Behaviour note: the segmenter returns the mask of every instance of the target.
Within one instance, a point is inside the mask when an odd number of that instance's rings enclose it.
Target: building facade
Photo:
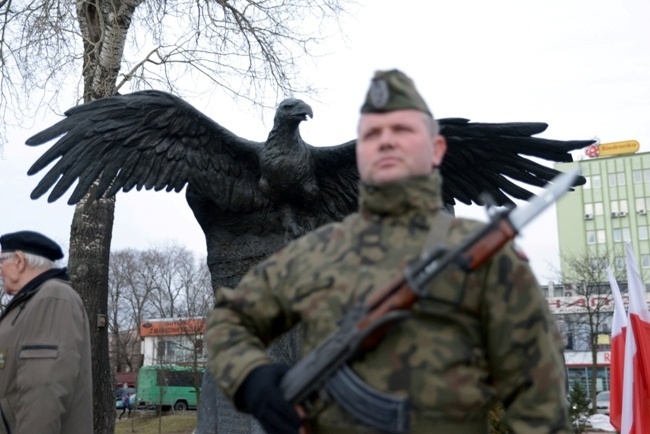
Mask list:
[[[141,352],[143,359],[143,365],[169,365],[192,366],[205,366],[207,359],[207,355],[203,340],[206,324],[205,318],[168,318],[147,320],[140,324]]]
[[[582,175],[587,179],[587,183],[561,198],[556,207],[562,273],[568,268],[567,259],[573,257],[589,257],[594,264],[611,264],[613,269],[621,271],[625,269],[625,243],[630,242],[637,258],[640,272],[645,282],[650,270],[650,153],[636,153],[600,158],[585,159],[569,163],[561,163],[554,165],[558,170],[566,171],[576,166],[580,167]]]
[[[638,269],[645,284],[647,300],[650,292],[650,223],[650,153],[629,153],[604,157],[595,150],[590,156],[596,158],[586,158],[569,163],[557,163],[554,168],[564,172],[578,165],[587,181],[585,185],[562,197],[556,206],[561,270],[565,285],[550,285],[545,289],[549,305],[566,340],[566,349],[565,353],[570,383],[580,381],[589,393],[591,387],[592,365],[591,339],[593,334],[588,328],[585,319],[587,304],[603,313],[597,332],[597,360],[596,391],[610,390],[610,354],[611,314],[613,310],[610,288],[603,271],[609,266],[615,274],[622,292],[626,292],[626,260],[625,245],[629,242],[636,257]],[[569,276],[576,276],[576,264],[581,261],[595,271],[590,277],[601,279],[587,282],[588,276],[577,277],[573,283]],[[630,143],[635,144],[638,150],[638,142],[620,142],[623,152],[628,152]],[[589,285],[596,290],[585,290]],[[626,293],[623,301],[627,302]]]
[[[591,350],[593,336],[588,315],[592,314],[592,323],[599,323],[599,329],[596,337],[597,341],[596,356],[597,369],[595,385],[597,392],[610,389],[610,346],[611,324],[613,309],[613,302],[609,294],[601,294],[579,295],[567,290],[561,285],[550,284],[542,288],[547,300],[549,309],[556,321],[558,327],[563,336],[565,345],[565,355],[570,387],[576,382],[580,382],[587,393],[591,391],[591,378],[593,374],[593,354]],[[600,316],[595,321],[593,315]]]

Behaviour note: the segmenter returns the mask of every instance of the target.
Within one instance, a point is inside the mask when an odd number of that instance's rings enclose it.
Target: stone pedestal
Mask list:
[[[201,392],[201,400],[199,404],[197,429],[194,434],[265,434],[259,423],[248,414],[238,412],[227,398],[223,395],[216,382],[206,370],[203,378]],[[268,354],[275,361],[291,365],[299,359],[302,337],[300,330],[295,330],[279,338],[269,347]]]

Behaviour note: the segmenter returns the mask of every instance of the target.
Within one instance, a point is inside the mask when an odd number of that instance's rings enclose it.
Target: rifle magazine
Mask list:
[[[337,401],[340,406],[362,424],[379,430],[386,433],[397,434],[407,433],[409,429],[410,415],[410,402],[408,397],[396,396],[379,391],[365,383],[348,365],[344,365],[331,376],[326,383],[326,387],[333,399]]]

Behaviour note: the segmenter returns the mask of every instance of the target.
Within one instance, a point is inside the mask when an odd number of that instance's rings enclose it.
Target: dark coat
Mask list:
[[[87,434],[93,432],[93,411],[90,336],[88,316],[79,296],[71,287],[64,270],[53,269],[46,272],[26,285],[14,298],[0,318],[0,434],[51,434]]]

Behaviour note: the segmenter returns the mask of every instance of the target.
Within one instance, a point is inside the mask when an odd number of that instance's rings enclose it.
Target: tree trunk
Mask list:
[[[597,355],[598,350],[597,346],[598,336],[597,332],[592,332],[592,343],[591,347],[592,359],[592,368],[591,366],[592,373],[590,381],[590,393],[589,395],[592,406],[592,411],[596,412],[597,407],[596,398],[597,392],[596,388],[597,384],[598,364]]]
[[[115,199],[89,200],[87,196],[75,209],[71,228],[70,251],[68,266],[73,286],[79,293],[88,312],[90,328],[92,359],[93,393],[93,424],[95,433],[112,433],[115,427],[114,383],[110,365],[108,338],[108,266],[112,229],[114,217]]]
[[[115,426],[115,405],[114,376],[110,367],[108,336],[108,273],[115,204],[115,199],[93,200],[95,186],[75,208],[71,230],[69,266],[72,283],[79,292],[88,312],[91,330],[92,371],[93,377],[93,413],[95,433],[113,433]],[[77,16],[84,43],[84,51],[82,75],[84,79],[84,102],[114,95],[128,30],[135,9],[144,0],[77,0]]]

